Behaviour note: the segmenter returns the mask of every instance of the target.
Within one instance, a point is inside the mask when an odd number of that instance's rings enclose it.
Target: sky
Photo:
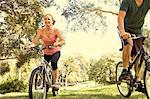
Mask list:
[[[86,33],[82,31],[72,33],[68,34],[65,36],[66,40],[66,44],[62,49],[64,55],[68,55],[68,56],[72,54],[81,53],[81,55],[82,55],[88,58],[96,58],[96,59],[101,57],[102,56],[106,54],[109,54],[118,53],[119,49],[121,46],[120,38],[119,38],[117,30],[117,17],[115,16],[113,16],[107,19],[108,26],[104,36],[101,35],[103,35],[101,31],[97,32],[99,33],[94,33],[94,31],[89,33]]]

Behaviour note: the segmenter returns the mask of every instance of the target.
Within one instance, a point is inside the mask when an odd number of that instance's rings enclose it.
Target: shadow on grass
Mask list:
[[[126,98],[120,95],[116,87],[114,85],[112,86],[101,87],[91,88],[86,88],[79,90],[71,90],[65,89],[60,91],[59,95],[55,97],[53,97],[51,92],[49,90],[48,97],[47,99],[146,99],[146,95],[141,93],[135,92],[133,92],[129,98]],[[0,97],[0,99],[29,99],[28,95],[26,94],[27,95],[14,96],[10,96]],[[35,98],[38,99],[42,99],[41,97],[37,97],[39,98]]]
[[[114,96],[102,94],[93,94],[95,95],[91,94],[72,94],[68,95],[64,95],[53,97],[48,97],[48,99],[146,99],[146,97],[144,96],[135,95],[131,96],[128,98],[126,98],[120,95]]]
[[[126,98],[120,95],[113,96],[113,95],[99,94],[73,94],[65,95],[61,95],[54,97],[50,94],[48,94],[48,98],[46,99],[146,99],[146,96],[144,95],[139,94],[141,95],[132,95],[128,98]],[[8,96],[6,97],[0,97],[0,99],[29,99],[28,96],[20,96],[14,97]],[[37,99],[42,99],[40,97]]]
[[[6,96],[4,97],[0,97],[0,99],[29,99],[28,96]]]
[[[121,96],[117,89],[107,87],[105,88],[97,88],[89,89],[85,90],[87,89],[81,90],[64,90],[63,92],[63,89],[61,93],[60,91],[60,95],[55,97],[52,97],[48,95],[50,97],[47,99],[147,99],[145,94],[144,94],[137,92],[133,91],[130,97],[128,98],[124,98],[126,97]]]

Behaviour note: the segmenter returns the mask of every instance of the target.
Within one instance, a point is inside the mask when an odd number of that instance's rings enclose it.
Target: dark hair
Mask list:
[[[51,17],[53,21],[53,26],[55,23],[56,22],[51,14],[47,14],[45,15],[44,16],[44,17],[48,15],[51,16]]]

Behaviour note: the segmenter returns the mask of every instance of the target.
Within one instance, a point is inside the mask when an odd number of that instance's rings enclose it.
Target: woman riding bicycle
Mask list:
[[[51,62],[52,69],[53,83],[52,88],[53,86],[54,90],[59,90],[59,86],[58,82],[59,74],[57,63],[60,57],[60,51],[61,45],[64,45],[65,43],[65,42],[64,38],[59,30],[53,27],[53,26],[55,23],[55,21],[52,15],[51,14],[48,14],[44,15],[44,17],[45,27],[41,28],[42,29],[37,29],[35,38],[34,38],[33,42],[30,47],[35,47],[37,44],[40,37],[41,37],[43,44],[46,48],[45,50],[44,48],[44,58],[47,62]],[[46,47],[52,45],[55,47],[51,48]]]
[[[125,78],[129,75],[130,75],[127,69],[128,69],[128,65],[130,58],[130,56],[134,57],[139,49],[142,45],[142,39],[138,39],[134,40],[130,39],[131,35],[132,34],[136,34],[134,35],[138,36],[142,35],[142,29],[144,22],[145,17],[147,13],[150,8],[150,0],[122,0],[122,1],[118,17],[118,24],[119,34],[123,40],[124,42],[122,58],[123,64],[123,70],[120,78]],[[138,85],[137,91],[144,91],[142,90],[143,88],[141,82],[141,77],[138,77],[137,79],[139,84]],[[137,66],[136,64],[135,68]]]

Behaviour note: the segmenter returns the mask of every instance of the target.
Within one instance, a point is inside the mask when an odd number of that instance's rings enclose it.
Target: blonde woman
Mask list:
[[[41,29],[37,29],[35,39],[34,37],[33,44],[32,43],[30,47],[35,47],[37,44],[40,37],[41,37],[42,41],[44,46],[52,45],[55,47],[50,49],[48,48],[44,49],[44,58],[47,62],[51,62],[52,69],[53,83],[52,88],[53,86],[54,90],[59,90],[59,86],[58,82],[59,74],[57,63],[59,59],[61,54],[60,51],[61,47],[60,46],[65,44],[65,42],[64,38],[59,30],[53,27],[53,26],[55,23],[55,21],[52,15],[50,14],[46,14],[44,17],[45,27],[44,27]]]

